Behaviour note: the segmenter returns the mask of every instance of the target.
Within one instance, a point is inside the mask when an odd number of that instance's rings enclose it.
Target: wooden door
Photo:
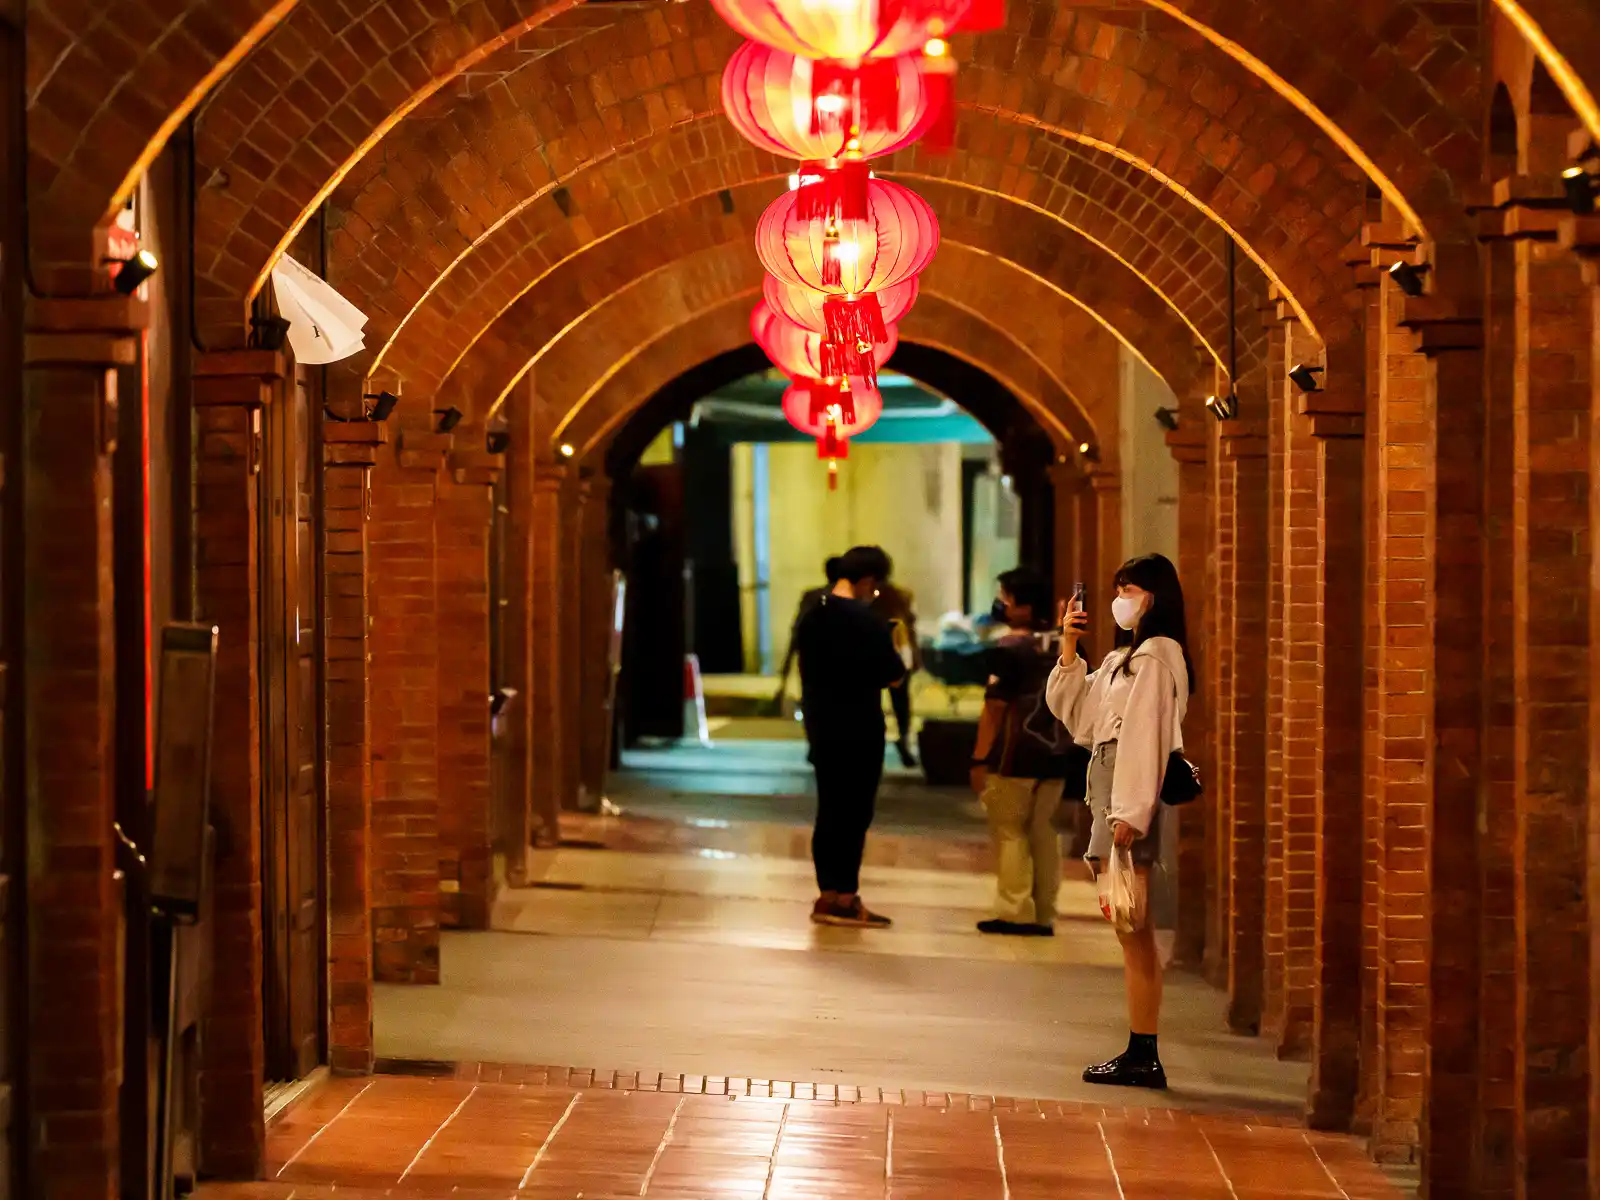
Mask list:
[[[268,1081],[294,1080],[308,1074],[323,1058],[323,948],[319,723],[318,637],[315,538],[316,489],[313,380],[300,368],[266,418],[261,508],[261,583],[263,927],[265,941],[264,1032]]]

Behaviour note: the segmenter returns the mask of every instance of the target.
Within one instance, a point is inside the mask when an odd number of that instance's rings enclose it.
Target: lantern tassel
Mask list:
[[[838,488],[838,465],[837,461],[830,461],[828,467],[828,490],[831,492],[836,492]]]
[[[835,165],[819,167],[820,179],[804,184],[797,191],[795,199],[795,216],[802,221],[826,220],[831,218],[839,220],[864,220],[869,216],[868,201],[870,172],[864,161],[846,161]]]
[[[934,115],[921,144],[932,153],[949,153],[955,141],[956,111],[954,65],[948,58],[923,58],[924,81],[929,93],[929,103]]]
[[[857,93],[857,122],[861,130],[885,131],[896,129],[900,116],[899,71],[895,59],[877,59],[866,62],[856,75]]]
[[[830,297],[823,302],[823,315],[827,338],[831,341],[847,344],[865,341],[878,346],[888,341],[888,335],[880,303],[876,294],[868,293],[853,299]]]

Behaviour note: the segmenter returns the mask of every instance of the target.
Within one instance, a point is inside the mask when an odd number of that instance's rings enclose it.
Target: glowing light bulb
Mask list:
[[[829,93],[816,98],[815,106],[818,113],[827,116],[838,116],[846,109],[846,98],[834,93]]]
[[[948,43],[941,38],[933,37],[925,44],[924,52],[927,57],[934,58],[940,58],[946,56],[949,48]]]

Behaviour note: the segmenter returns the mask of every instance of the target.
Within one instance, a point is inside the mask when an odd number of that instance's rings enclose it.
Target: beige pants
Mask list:
[[[1057,894],[1061,880],[1062,858],[1058,836],[1052,821],[1062,798],[1062,781],[990,776],[981,798],[986,811],[997,858],[997,887],[996,916],[1002,920],[1028,924],[1052,924],[1055,918]]]

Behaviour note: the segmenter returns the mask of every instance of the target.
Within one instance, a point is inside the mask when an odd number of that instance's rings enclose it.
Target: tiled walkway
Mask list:
[[[292,1110],[269,1131],[268,1183],[206,1186],[200,1200],[374,1200],[381,1196],[467,1200],[617,1200],[624,1197],[690,1200],[1306,1200],[1390,1200],[1399,1196],[1351,1142],[1270,1124],[1153,1110],[1050,1105],[1036,1111],[974,1111],[575,1089],[381,1076],[370,1080],[335,1079]]]

